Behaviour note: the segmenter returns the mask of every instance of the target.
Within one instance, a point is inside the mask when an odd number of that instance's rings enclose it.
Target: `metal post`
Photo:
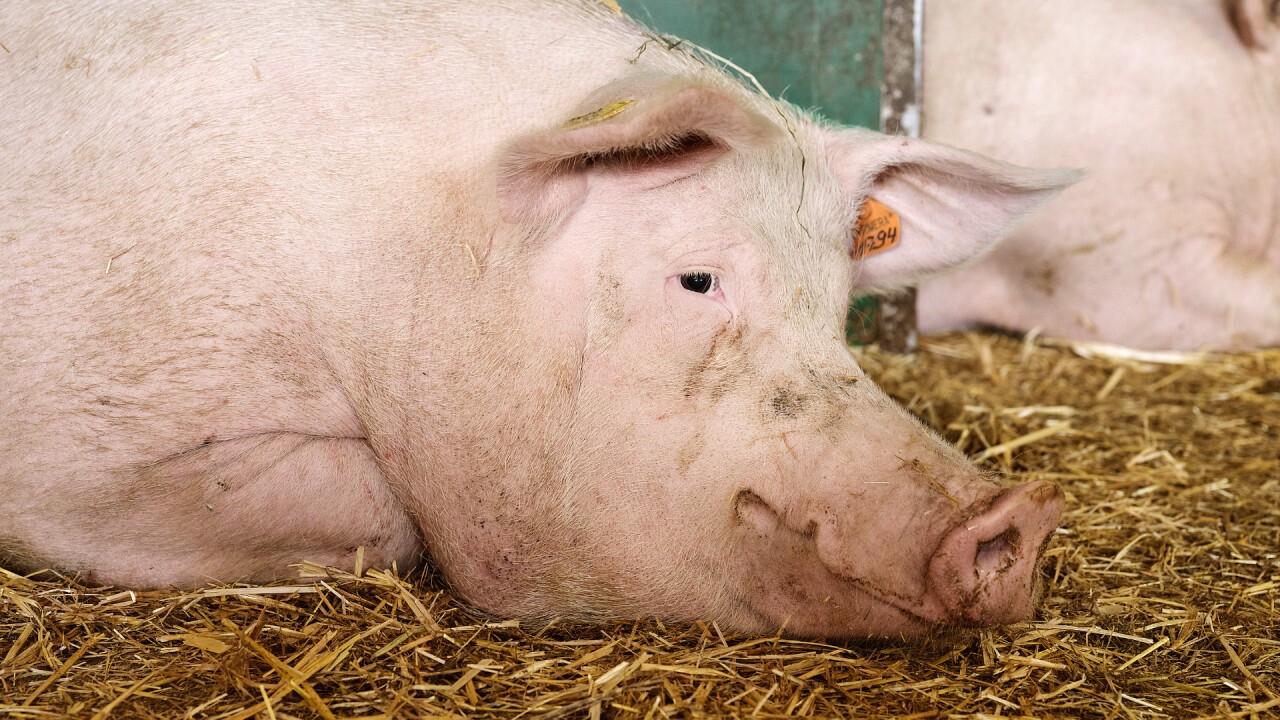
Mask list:
[[[920,137],[923,75],[923,0],[884,0],[882,46],[884,70],[882,84],[881,129],[884,133]],[[917,340],[916,293],[913,287],[901,294],[880,299],[876,324],[876,339],[881,347],[892,352],[906,353],[915,349]]]

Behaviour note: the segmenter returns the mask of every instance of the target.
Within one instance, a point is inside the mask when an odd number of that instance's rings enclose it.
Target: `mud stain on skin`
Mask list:
[[[693,398],[704,394],[713,402],[719,401],[750,372],[750,363],[742,346],[742,332],[740,328],[726,324],[713,340],[708,351],[688,372],[682,390],[686,398]]]
[[[581,371],[582,367],[581,352],[576,350],[577,354],[571,362],[568,358],[560,358],[552,362],[550,376],[553,380],[555,391],[563,395],[571,397],[576,396],[580,389],[582,380]]]
[[[1113,232],[1100,236],[1095,242],[1088,242],[1072,246],[1066,249],[1067,255],[1077,256],[1092,253],[1105,248],[1124,239],[1124,232]]]
[[[624,319],[624,310],[621,297],[621,291],[622,281],[617,276],[601,273],[598,277],[598,291],[596,297],[597,307],[604,318],[612,324],[621,324]]]
[[[784,447],[792,459],[798,461],[799,457],[788,439],[788,433],[781,433],[780,439]]]
[[[781,381],[774,383],[776,389],[766,402],[766,418],[779,421],[803,419],[814,432],[833,438],[840,433],[848,417],[853,386],[858,382],[858,377],[845,373],[830,374],[812,367],[806,367],[806,382],[800,391]]]
[[[809,396],[785,387],[778,387],[768,402],[774,416],[779,418],[794,419],[804,412],[810,401]]]
[[[819,304],[812,291],[806,287],[797,287],[787,306],[786,312],[789,319],[810,317],[818,312]]]
[[[1042,294],[1050,297],[1054,295],[1056,291],[1056,270],[1052,265],[1047,265],[1042,267],[1037,271],[1028,274],[1028,278],[1034,287]]]
[[[626,310],[622,296],[622,280],[617,276],[601,272],[597,274],[595,290],[592,295],[589,322],[590,326],[591,342],[603,345],[613,340],[624,327],[626,319]]]
[[[683,444],[678,452],[677,459],[677,470],[681,477],[685,476],[690,466],[700,458],[705,448],[705,441],[702,432],[697,432]]]

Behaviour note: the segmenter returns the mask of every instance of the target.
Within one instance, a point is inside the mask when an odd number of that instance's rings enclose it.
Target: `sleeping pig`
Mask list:
[[[922,284],[919,309],[921,328],[933,332],[983,323],[1024,332],[1039,327],[1046,335],[1156,349],[1280,347],[1280,0],[1036,0],[928,0],[925,21],[925,135],[929,139],[975,149],[1012,162],[1087,167],[1088,176],[1026,222],[980,262]]]
[[[1027,618],[1038,594],[1037,561],[1061,514],[1061,491],[1041,482],[1003,490],[869,382],[842,341],[849,294],[907,284],[983,252],[1009,224],[1074,180],[1070,173],[1022,169],[938,145],[830,126],[747,88],[685,46],[672,47],[599,3],[564,0],[390,2],[191,0],[57,4],[16,0],[1,5],[0,242],[6,260],[0,279],[0,562],[14,570],[57,569],[95,582],[142,588],[281,579],[302,559],[337,566],[435,563],[458,596],[484,611],[515,617],[712,619],[737,630],[824,636],[914,636],[942,627],[991,625]]]

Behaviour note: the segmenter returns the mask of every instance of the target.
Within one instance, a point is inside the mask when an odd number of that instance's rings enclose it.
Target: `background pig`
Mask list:
[[[974,149],[1011,162],[1055,164],[1089,169],[1085,180],[1056,199],[982,261],[922,285],[919,298],[920,329],[931,332],[980,323],[1025,331],[1040,326],[1047,334],[1150,348],[1248,347],[1280,345],[1280,23],[1273,0],[1045,0],[1033,3],[990,0],[929,0],[925,22],[925,134],[929,139]]]
[[[1003,492],[867,381],[843,344],[841,324],[850,290],[900,285],[979,253],[1010,222],[1072,178],[1022,169],[925,143],[824,127],[743,87],[591,2],[201,3],[4,3],[0,130],[3,166],[0,373],[0,555],[11,568],[55,567],[100,582],[143,587],[282,577],[302,558],[349,568],[362,547],[366,565],[414,566],[427,553],[462,597],[494,614],[712,618],[731,628],[829,635],[912,635],[940,625],[981,625],[1025,618],[1035,600],[1038,554],[1060,515],[1060,491],[1040,483]],[[850,255],[852,226],[868,194],[902,213],[902,245],[858,264]]]

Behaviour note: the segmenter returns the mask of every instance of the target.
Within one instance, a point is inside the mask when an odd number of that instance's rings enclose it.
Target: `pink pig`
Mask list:
[[[1280,347],[1280,0],[929,0],[925,20],[925,136],[931,140],[974,149],[1010,162],[1087,168],[1088,176],[1027,221],[983,260],[921,286],[919,311],[922,330],[937,331],[978,324],[1153,349]]]
[[[338,566],[436,563],[458,595],[483,610],[514,617],[715,619],[728,628],[826,636],[914,636],[940,627],[989,625],[1028,617],[1038,594],[1038,559],[1060,516],[1061,491],[1042,482],[1003,491],[866,379],[841,338],[849,293],[905,284],[981,253],[1009,223],[1073,180],[1072,174],[1027,170],[923,142],[834,128],[752,92],[680,47],[672,48],[596,2],[298,2],[46,3],[16,0],[1,6],[0,141],[0,243],[7,259],[0,277],[0,560],[11,569],[57,568],[102,583],[146,587],[282,578],[302,559]],[[861,262],[850,256],[855,222],[869,195],[901,215],[901,244]]]

